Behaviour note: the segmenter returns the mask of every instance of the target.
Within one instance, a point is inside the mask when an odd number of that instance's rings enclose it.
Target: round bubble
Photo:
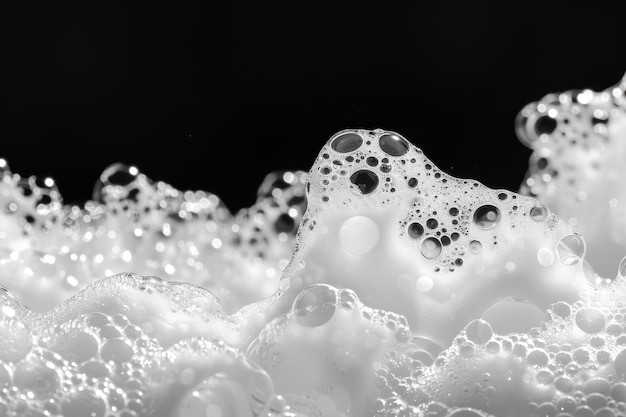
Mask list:
[[[344,221],[340,227],[339,232],[339,239],[342,249],[348,254],[356,256],[361,256],[370,253],[378,244],[380,236],[380,232],[377,223],[368,217],[362,216],[353,216]]]
[[[352,184],[357,187],[361,194],[365,195],[370,194],[376,190],[378,186],[379,182],[379,178],[375,173],[371,171],[366,169],[362,169],[355,172],[350,176],[350,180]]]
[[[420,247],[420,250],[423,256],[428,259],[432,259],[436,258],[441,254],[442,250],[442,245],[439,239],[431,236],[423,240]]]
[[[484,230],[489,230],[495,228],[500,222],[501,218],[501,214],[500,210],[496,207],[492,205],[483,205],[476,209],[473,216],[473,220],[477,227]]]
[[[333,287],[322,284],[317,284],[304,289],[296,298],[292,306],[292,312],[297,323],[306,327],[316,327],[321,326],[329,321],[336,311],[338,298],[337,290]]]
[[[394,157],[401,156],[407,153],[409,149],[409,144],[406,139],[397,134],[393,133],[387,133],[380,136],[379,140],[379,144],[382,150],[389,155]]]
[[[337,152],[342,153],[349,153],[355,151],[360,148],[363,142],[362,137],[358,134],[354,132],[346,132],[340,134],[332,140],[331,144],[331,148]]]
[[[579,328],[586,333],[592,334],[600,332],[604,329],[606,320],[604,314],[600,311],[594,308],[588,307],[590,308],[584,308],[580,310],[576,313],[576,323]]]
[[[569,235],[562,238],[557,245],[557,256],[562,263],[566,265],[575,265],[584,257],[585,251],[585,241],[580,235]]]
[[[493,331],[490,325],[485,320],[477,319],[472,321],[466,326],[465,330],[465,334],[467,339],[477,344],[485,344],[491,339],[493,335]]]
[[[535,221],[537,222],[541,222],[547,219],[547,213],[548,215],[547,209],[543,206],[536,206],[530,209],[530,218]]]

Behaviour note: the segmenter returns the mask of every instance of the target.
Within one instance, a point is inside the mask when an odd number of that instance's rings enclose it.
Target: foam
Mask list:
[[[421,417],[626,416],[626,261],[619,262],[620,241],[587,236],[586,216],[603,197],[618,196],[619,159],[622,99],[620,87],[604,93],[565,93],[557,105],[546,99],[522,110],[517,130],[535,151],[523,192],[539,196],[543,202],[505,190],[491,190],[475,180],[457,179],[446,174],[398,132],[349,128],[330,137],[309,172],[278,172],[265,177],[254,205],[233,215],[215,195],[201,191],[180,191],[164,183],[151,180],[134,167],[116,164],[103,171],[91,201],[82,206],[65,206],[52,179],[21,178],[0,161],[0,256],[0,416],[92,416],[97,417],[184,416],[271,416],[278,417],[417,416]],[[568,187],[588,193],[573,208],[582,236],[568,216]],[[574,118],[566,128],[564,114],[600,115],[596,108],[610,108],[607,123]],[[619,210],[598,220],[597,227],[621,235]],[[546,177],[546,166],[568,173],[574,185],[560,174]],[[610,262],[617,275],[597,275]],[[550,164],[538,161],[549,153]],[[569,170],[569,160],[581,163]],[[582,174],[596,172],[589,181]]]
[[[626,108],[626,78],[616,85],[598,93],[588,89],[549,94],[537,102],[528,104],[519,114],[517,120],[517,132],[521,141],[532,150],[527,176],[521,187],[521,193],[537,197],[564,219],[574,226],[584,235],[589,247],[588,258],[602,277],[614,278],[615,267],[626,252],[626,242],[624,238],[626,198],[623,185],[626,150],[623,139],[626,127],[624,115]]]

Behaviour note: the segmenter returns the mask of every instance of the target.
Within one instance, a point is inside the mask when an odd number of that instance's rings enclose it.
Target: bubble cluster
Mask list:
[[[619,84],[599,92],[586,89],[549,94],[537,102],[529,104],[519,113],[516,123],[517,134],[523,144],[532,149],[527,177],[521,186],[521,192],[538,198],[557,214],[580,231],[589,245],[588,258],[602,276],[613,278],[613,266],[626,254],[626,214],[624,210],[626,200],[623,184],[625,150],[623,139],[625,133],[626,81],[622,80]]]
[[[268,175],[260,187],[257,202],[252,206],[232,215],[217,196],[203,191],[180,191],[163,182],[154,182],[133,166],[114,164],[103,172],[94,189],[93,199],[82,206],[65,206],[52,179],[37,180],[33,177],[26,179],[10,172],[5,161],[0,180],[0,227],[0,285],[9,285],[23,303],[44,312],[99,278],[123,271],[131,271],[144,275],[172,277],[208,288],[218,294],[228,311],[235,311],[243,305],[265,298],[274,292],[281,272],[287,264],[293,249],[295,235],[306,206],[304,172],[278,172]]]
[[[597,417],[626,416],[626,257],[612,258],[622,248],[617,180],[605,180],[622,174],[616,137],[622,130],[623,89],[621,85],[606,93],[578,92],[549,97],[524,109],[518,120],[518,133],[535,151],[523,190],[543,201],[447,175],[398,132],[349,128],[330,137],[309,172],[275,172],[264,178],[255,204],[233,215],[215,195],[202,191],[182,191],[148,178],[137,167],[114,163],[101,174],[92,199],[81,206],[65,206],[53,179],[21,178],[0,158],[0,338],[0,417],[30,416],[158,417],[402,417]],[[598,258],[618,266],[610,280],[596,272]],[[597,220],[597,232],[614,233],[599,245],[599,234],[573,227]],[[614,194],[609,201],[610,216],[585,205]],[[557,203],[576,198],[575,214],[565,216]]]
[[[292,299],[307,285],[322,284],[352,288],[367,305],[401,314],[406,317],[413,331],[446,346],[470,319],[478,318],[497,300],[509,297],[527,301],[541,309],[558,300],[575,301],[590,282],[584,270],[585,242],[575,230],[534,199],[501,190],[491,190],[476,181],[457,179],[442,172],[422,152],[398,133],[378,130],[345,130],[331,137],[309,172],[308,187],[309,205],[298,234],[298,249],[281,281],[281,288],[288,291],[284,297]]]

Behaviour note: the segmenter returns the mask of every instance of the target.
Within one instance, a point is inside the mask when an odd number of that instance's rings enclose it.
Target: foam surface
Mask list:
[[[345,417],[349,416],[510,417],[529,416],[626,416],[626,267],[620,262],[621,240],[598,240],[582,227],[596,200],[619,194],[617,182],[606,181],[619,166],[617,137],[621,135],[620,96],[612,89],[611,122],[582,141],[586,119],[566,123],[561,117],[576,106],[598,118],[593,106],[608,106],[606,94],[576,93],[578,104],[560,101],[555,114],[544,100],[523,110],[519,123],[520,135],[544,157],[553,155],[546,166],[534,156],[523,191],[541,197],[543,201],[446,175],[416,147],[398,133],[382,130],[345,130],[330,137],[309,172],[282,172],[269,175],[260,187],[257,204],[234,215],[212,193],[184,191],[148,179],[136,168],[117,164],[105,170],[95,188],[93,200],[81,207],[65,207],[52,179],[21,178],[1,159],[0,205],[0,301],[0,416],[206,416]],[[585,163],[603,161],[595,176],[579,188],[587,168],[567,170],[571,154]],[[570,196],[562,187],[588,192],[574,207],[580,234],[565,213]],[[621,224],[618,210],[607,215],[598,228]],[[606,278],[597,274],[599,261],[620,272]],[[570,172],[570,181],[560,174],[545,177],[547,166]],[[610,154],[595,153],[590,142],[603,144]]]

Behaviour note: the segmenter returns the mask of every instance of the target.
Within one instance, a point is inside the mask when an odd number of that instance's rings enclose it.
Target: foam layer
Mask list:
[[[232,216],[216,196],[203,192],[183,192],[149,179],[135,168],[116,164],[102,173],[92,200],[83,207],[65,207],[52,179],[24,179],[10,172],[3,159],[0,188],[0,270],[0,294],[0,417],[9,416],[221,416],[341,417],[354,416],[504,417],[509,416],[626,416],[626,268],[621,263],[616,279],[599,278],[586,258],[592,244],[550,210],[551,203],[446,175],[399,133],[379,130],[345,130],[329,138],[308,174],[287,171],[266,177],[255,205]],[[537,143],[559,143],[564,156],[570,151],[549,133],[537,134]],[[520,126],[545,123],[526,109]],[[548,177],[543,188],[524,190],[539,195],[551,185]],[[161,280],[155,274],[180,281]]]

